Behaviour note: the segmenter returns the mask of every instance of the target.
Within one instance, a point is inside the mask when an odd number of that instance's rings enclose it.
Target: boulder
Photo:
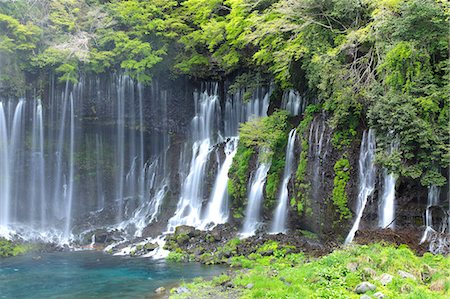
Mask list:
[[[161,294],[165,293],[166,289],[164,287],[160,287],[156,289],[155,292],[155,293],[160,294]]]
[[[359,284],[358,284],[355,289],[354,292],[358,294],[363,294],[369,291],[374,291],[376,288],[376,286],[369,282],[363,282]]]
[[[188,288],[184,287],[179,287],[175,289],[175,293],[178,294],[188,293],[191,291]]]
[[[174,233],[176,235],[187,235],[190,237],[196,235],[195,232],[195,227],[184,225],[180,225],[182,226],[177,226]]]
[[[354,262],[350,262],[352,263],[347,264],[347,266],[346,266],[349,271],[352,272],[356,272],[358,268],[358,263]]]
[[[399,276],[404,279],[409,279],[416,280],[416,278],[413,274],[400,270],[399,269],[398,274]]]
[[[429,289],[434,292],[443,292],[445,289],[445,281],[443,280],[437,280],[430,285]]]
[[[144,249],[147,251],[152,251],[158,248],[159,247],[158,244],[154,243],[148,243],[144,245]]]
[[[377,280],[381,282],[380,283],[384,286],[385,286],[391,282],[393,278],[393,276],[389,274],[385,273],[381,275]]]
[[[363,273],[366,277],[371,278],[377,277],[376,276],[377,274],[375,270],[374,270],[371,268],[367,267],[363,269]]]
[[[386,297],[382,292],[378,292],[374,294],[374,297],[378,299],[382,299]]]

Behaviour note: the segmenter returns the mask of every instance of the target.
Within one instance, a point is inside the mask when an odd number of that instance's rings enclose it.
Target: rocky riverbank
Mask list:
[[[239,267],[234,271],[229,271],[209,281],[198,279],[191,283],[183,284],[179,287],[173,288],[170,292],[170,298],[182,299],[193,298],[358,298],[363,299],[378,298],[450,298],[450,258],[426,253],[420,257],[405,245],[397,246],[381,244],[353,245],[338,249],[327,255],[320,257],[312,257],[302,253],[286,253],[286,251],[276,249],[272,255],[268,256],[264,255],[262,251],[254,253],[246,257],[242,256],[233,258],[232,266]]]

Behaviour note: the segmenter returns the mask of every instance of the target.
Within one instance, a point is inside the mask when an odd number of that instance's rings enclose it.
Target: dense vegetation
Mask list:
[[[267,117],[253,119],[241,125],[239,132],[240,138],[236,156],[235,157],[229,173],[230,179],[228,189],[230,194],[233,198],[234,218],[241,218],[244,210],[247,204],[247,187],[251,169],[250,166],[252,160],[256,163],[270,163],[270,168],[268,172],[265,188],[265,196],[264,207],[268,210],[274,209],[276,203],[278,188],[285,164],[285,149],[287,141],[288,129],[288,115],[286,111],[279,110]]]
[[[235,274],[218,276],[211,281],[207,281],[199,279],[193,283],[185,285],[190,292],[179,295],[173,295],[173,298],[202,298],[212,294],[245,298],[362,298],[354,289],[362,282],[372,283],[377,289],[368,291],[367,295],[373,295],[380,291],[386,298],[450,298],[450,275],[449,268],[450,259],[426,253],[423,257],[418,257],[404,245],[397,248],[383,244],[355,246],[335,251],[329,255],[316,259],[307,257],[303,254],[288,254],[285,248],[281,247],[275,242],[268,241],[256,252],[247,257],[241,256],[233,257],[231,262],[233,266],[245,268]],[[260,254],[269,248],[274,255],[266,255]]]
[[[18,68],[43,79],[48,73],[57,74],[62,81],[69,80],[75,82],[80,74],[87,72],[99,73],[121,69],[144,83],[163,70],[169,69],[172,76],[184,74],[194,77],[220,79],[230,76],[253,74],[274,78],[276,85],[281,88],[294,87],[308,97],[317,99],[331,115],[330,123],[335,131],[333,141],[335,147],[345,147],[356,134],[358,126],[371,126],[377,130],[379,163],[399,175],[419,180],[424,186],[445,184],[441,169],[448,167],[449,50],[449,7],[447,1],[439,0],[262,0],[194,0],[174,1],[114,0],[110,1],[90,0],[48,0],[42,1],[21,0],[0,3],[1,54],[15,54],[13,61],[3,58],[1,63],[10,65],[0,79],[3,94],[21,94],[25,89],[24,78],[17,75]]]
[[[32,246],[31,245],[21,244],[17,244],[9,240],[2,238],[0,238],[0,258],[4,257],[15,256],[26,253],[26,252],[31,250]]]

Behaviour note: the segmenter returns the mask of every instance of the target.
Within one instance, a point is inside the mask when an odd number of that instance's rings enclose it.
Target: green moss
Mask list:
[[[170,262],[176,262],[178,263],[183,261],[185,257],[183,253],[179,252],[170,252],[166,260]]]
[[[282,177],[285,165],[285,152],[286,142],[283,147],[277,148],[276,152],[273,156],[271,166],[268,173],[266,183],[266,189],[265,187],[266,194],[266,198],[264,202],[265,209],[270,209],[274,208],[276,203],[278,192],[278,188],[280,184]]]
[[[246,147],[240,142],[235,156],[233,160],[233,163],[229,172],[230,174],[230,179],[228,185],[228,190],[231,197],[240,202],[246,198],[247,194],[247,185],[250,161],[252,157],[255,152],[253,148]]]
[[[334,186],[332,196],[332,200],[334,204],[337,208],[339,214],[340,220],[347,219],[351,218],[351,213],[348,207],[348,201],[347,197],[346,188],[348,182],[350,178],[349,172],[350,170],[350,164],[347,158],[342,158],[337,161],[334,166],[335,177],[334,180]]]
[[[23,254],[33,249],[31,245],[23,244],[18,244],[14,243],[11,241],[1,238],[0,239],[0,257],[16,256],[19,255]]]
[[[353,291],[360,282],[367,281],[376,285],[377,289],[368,293],[372,298],[375,292],[382,292],[387,298],[415,299],[450,298],[450,258],[428,253],[421,257],[417,256],[405,246],[394,247],[383,244],[371,244],[373,245],[353,246],[337,250],[326,256],[316,259],[310,259],[301,254],[288,254],[277,256],[264,256],[257,253],[248,258],[241,256],[232,259],[232,266],[246,268],[250,270],[236,272],[236,275],[222,275],[211,281],[200,281],[185,285],[189,290],[196,292],[206,289],[210,292],[209,286],[221,286],[223,282],[231,281],[235,289],[241,291],[239,298],[345,298],[356,299],[361,297]],[[393,281],[385,286],[375,279],[385,272],[394,276]],[[398,274],[399,269],[415,275],[416,279],[402,279]],[[276,242],[268,242],[261,247],[267,249],[278,250]],[[215,289],[218,298],[229,290]],[[172,298],[187,298],[193,294],[180,294]],[[357,268],[354,272],[348,269],[348,264],[356,264]],[[372,277],[366,274],[367,267],[376,274]],[[249,284],[253,284],[253,288],[245,288]],[[431,287],[438,285],[442,287]]]
[[[236,218],[242,218],[243,213],[243,209],[246,205],[248,180],[250,172],[250,164],[256,152],[260,153],[258,158],[264,162],[271,162],[271,166],[268,173],[265,190],[266,192],[266,198],[264,205],[266,209],[272,209],[275,203],[279,184],[285,163],[284,159],[288,128],[286,111],[276,111],[271,116],[255,119],[241,125],[240,132],[240,139],[237,151],[233,163],[229,172],[230,176],[228,187],[229,193],[233,199],[233,204],[234,210],[233,215]],[[264,148],[264,151],[259,150]]]
[[[314,113],[320,110],[320,105],[309,105],[306,109],[303,120],[300,123],[298,127],[298,134],[300,137],[301,145],[301,149],[298,166],[296,171],[295,180],[295,197],[291,199],[291,207],[296,208],[298,214],[301,215],[304,213],[308,215],[312,215],[312,209],[310,208],[310,204],[308,200],[308,193],[310,186],[306,181],[306,175],[308,163],[308,153],[309,145],[307,135],[309,127],[314,117]]]

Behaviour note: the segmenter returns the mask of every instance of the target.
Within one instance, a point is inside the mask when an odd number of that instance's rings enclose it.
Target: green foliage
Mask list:
[[[306,108],[303,120],[300,123],[298,127],[298,135],[300,139],[301,145],[301,149],[298,166],[296,171],[295,180],[295,184],[296,196],[292,198],[290,203],[292,208],[296,208],[298,214],[302,215],[304,211],[308,215],[312,214],[308,197],[309,185],[306,180],[306,176],[308,161],[308,153],[309,145],[307,136],[311,122],[313,121],[314,115],[316,112],[320,111],[320,106],[316,105],[310,105]]]
[[[255,152],[253,148],[249,147],[245,147],[240,141],[239,143],[236,154],[233,160],[232,165],[229,172],[230,178],[228,186],[228,191],[230,195],[236,202],[236,207],[242,207],[241,202],[246,198],[247,194],[247,184],[248,180],[250,163],[251,159]],[[239,216],[234,218],[240,218]],[[240,214],[242,215],[242,210]]]
[[[2,257],[15,256],[23,254],[30,250],[32,248],[28,245],[18,244],[13,243],[13,242],[3,238],[0,238],[0,258]]]
[[[174,251],[171,251],[167,257],[166,260],[170,262],[179,263],[185,260],[183,259],[185,258],[183,253]]]
[[[76,81],[78,74],[85,72],[99,73],[117,70],[124,72],[144,83],[148,83],[157,72],[172,75],[185,74],[196,77],[222,79],[239,74],[230,92],[246,86],[244,99],[249,98],[253,87],[262,78],[271,77],[281,89],[299,85],[309,99],[316,99],[329,114],[329,122],[334,132],[332,142],[337,149],[344,149],[350,145],[361,123],[369,122],[376,130],[379,141],[378,162],[383,166],[390,164],[397,175],[419,179],[424,184],[442,183],[442,177],[425,175],[430,170],[438,172],[449,164],[448,146],[449,118],[449,45],[448,22],[450,13],[447,2],[442,0],[394,0],[372,1],[338,0],[313,1],[309,0],[216,0],[156,1],[134,0],[91,1],[59,0],[35,1],[31,8],[27,0],[0,2],[0,51],[9,53],[19,61],[19,69],[40,75],[56,73],[61,81]],[[243,138],[252,145],[278,148],[276,134],[264,133],[265,124],[254,121],[242,129],[243,135],[256,133],[264,139]],[[16,71],[2,73],[2,86],[10,85],[12,90],[20,89],[18,82],[24,81]],[[386,153],[391,145],[386,141],[393,138],[399,138],[399,155],[395,163]],[[274,191],[274,182],[268,189]]]
[[[369,117],[371,124],[377,131],[390,133],[386,135],[377,134],[377,144],[379,151],[377,155],[377,159],[383,166],[387,167],[390,171],[414,178],[421,178],[422,184],[431,185],[442,185],[443,181],[443,176],[435,171],[433,175],[429,175],[425,176],[429,171],[434,169],[438,166],[443,167],[448,164],[448,136],[444,131],[448,124],[440,125],[422,118],[421,115],[423,110],[424,100],[414,101],[411,96],[394,92],[389,92],[378,100],[370,110]],[[399,149],[389,153],[388,149],[390,148],[392,142],[397,142],[401,145]],[[426,111],[433,111],[433,108],[426,108]],[[438,113],[434,113],[434,118],[438,118]],[[388,115],[385,111],[389,111]],[[420,151],[416,150],[420,147]]]
[[[347,219],[351,218],[351,213],[348,207],[348,199],[346,191],[346,187],[350,177],[349,170],[350,172],[350,164],[347,158],[343,158],[335,162],[334,168],[335,175],[334,180],[334,185],[332,195],[332,200],[338,211],[340,220]]]
[[[278,187],[285,163],[285,149],[287,142],[287,111],[275,111],[271,116],[251,120],[241,125],[239,132],[240,139],[237,151],[230,170],[230,179],[228,187],[228,191],[233,198],[233,202],[235,207],[235,217],[239,218],[243,215],[241,210],[246,204],[245,200],[247,196],[247,188],[249,176],[250,162],[256,151],[259,151],[259,156],[260,162],[270,162],[271,166],[268,172],[266,187],[266,197],[265,206],[268,210],[273,207],[276,200]]]
[[[263,161],[271,161],[274,154],[277,149],[282,149],[286,146],[287,126],[287,122],[288,112],[281,110],[273,113],[271,116],[267,117],[253,119],[241,125],[239,132],[240,139],[240,143],[247,147],[253,147],[265,150],[261,159]]]
[[[302,254],[288,254],[275,257],[268,257],[257,254],[250,257],[239,257],[233,258],[233,265],[251,269],[238,272],[234,275],[222,276],[217,281],[230,280],[239,292],[239,296],[243,298],[361,298],[354,291],[355,287],[364,280],[376,285],[376,290],[367,292],[368,296],[373,296],[375,292],[380,292],[390,298],[413,298],[418,299],[447,298],[450,294],[450,259],[442,256],[435,256],[428,253],[421,257],[417,256],[405,246],[394,247],[383,244],[371,244],[373,245],[353,246],[337,250],[326,256],[316,259],[308,259]],[[192,291],[188,294],[174,295],[174,298],[201,297],[214,291],[218,297],[225,293],[219,289],[209,289],[208,286],[218,286],[216,281],[208,282],[203,281],[185,285]],[[377,278],[384,273],[392,274],[394,278],[391,283],[383,286]],[[411,273],[417,279],[403,279],[398,275],[399,270]],[[275,249],[275,243],[264,244],[267,248]],[[356,264],[357,268],[354,272],[347,266],[351,264]],[[365,269],[370,269],[375,273],[372,277]],[[253,284],[253,288],[245,288],[249,283]]]

